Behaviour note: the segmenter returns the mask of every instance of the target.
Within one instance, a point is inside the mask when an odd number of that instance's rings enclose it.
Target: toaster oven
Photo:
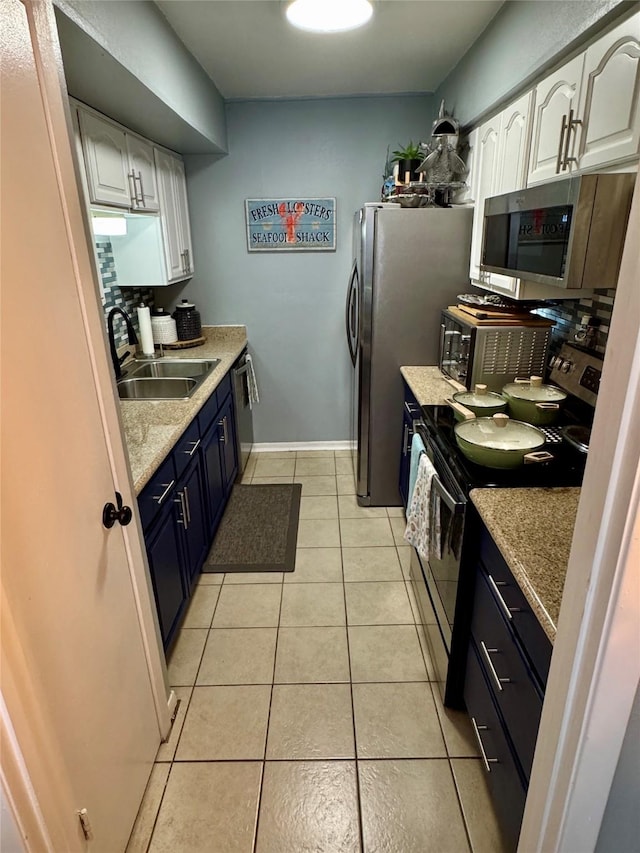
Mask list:
[[[551,326],[531,325],[480,325],[470,317],[468,321],[447,310],[443,310],[441,318],[439,367],[442,373],[465,386],[470,390],[478,383],[486,384],[490,391],[500,391],[504,385],[519,378],[545,374],[551,338]]]

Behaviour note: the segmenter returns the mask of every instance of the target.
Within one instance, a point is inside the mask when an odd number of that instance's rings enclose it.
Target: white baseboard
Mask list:
[[[295,442],[261,443],[253,443],[252,452],[260,453],[265,452],[308,451],[334,451],[353,450],[355,447],[355,443],[350,441],[330,441],[326,442]]]

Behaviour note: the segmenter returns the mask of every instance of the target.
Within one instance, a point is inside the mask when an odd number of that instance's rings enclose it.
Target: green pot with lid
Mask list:
[[[502,396],[494,392],[488,392],[486,384],[476,384],[473,391],[458,392],[453,395],[453,402],[448,403],[453,409],[456,420],[461,421],[470,419],[470,415],[477,417],[490,417],[497,413],[506,412],[507,402]]]
[[[490,418],[474,418],[457,423],[454,427],[456,441],[463,454],[471,461],[481,466],[498,469],[514,469],[526,464],[546,462],[554,458],[551,453],[541,450],[545,442],[545,436],[540,430],[530,424],[513,420],[503,413],[499,413]]]
[[[509,414],[514,419],[538,426],[544,426],[551,425],[557,422],[567,397],[566,392],[554,385],[543,384],[542,377],[531,376],[529,380],[517,380],[504,386],[501,393],[507,401]]]

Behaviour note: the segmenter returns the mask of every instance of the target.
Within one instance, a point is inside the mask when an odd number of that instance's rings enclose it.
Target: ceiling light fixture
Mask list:
[[[370,0],[293,0],[286,9],[286,16],[290,23],[297,28],[313,32],[325,33],[346,31],[362,26],[368,22],[373,12]]]

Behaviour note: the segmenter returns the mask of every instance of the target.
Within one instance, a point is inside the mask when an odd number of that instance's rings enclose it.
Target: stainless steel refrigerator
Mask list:
[[[472,208],[401,208],[397,205],[371,203],[356,212],[354,222],[354,255],[346,302],[346,331],[353,366],[352,423],[353,456],[358,504],[364,506],[392,506],[401,504],[398,487],[402,432],[403,391],[400,366],[438,365],[441,310],[456,301],[456,295],[469,291],[469,269],[472,217]]]

